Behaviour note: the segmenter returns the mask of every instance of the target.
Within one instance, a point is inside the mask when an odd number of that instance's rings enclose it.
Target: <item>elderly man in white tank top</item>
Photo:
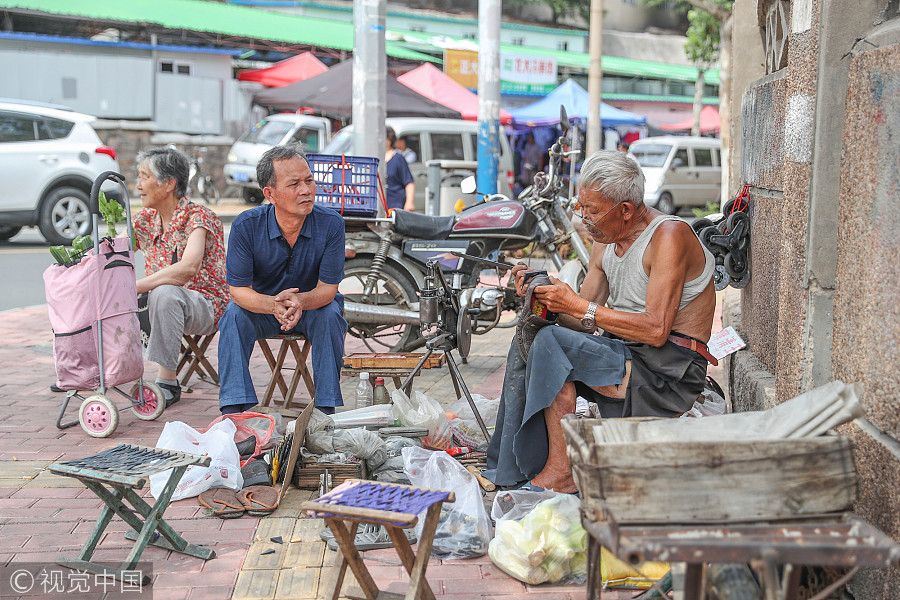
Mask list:
[[[488,451],[488,476],[501,486],[527,483],[522,487],[552,489],[562,492],[575,492],[560,421],[563,416],[574,412],[577,394],[596,400],[604,417],[651,416],[677,416],[688,410],[704,388],[707,362],[715,363],[705,345],[710,336],[716,300],[712,280],[715,261],[686,222],[643,205],[644,178],[638,164],[623,152],[599,151],[586,160],[581,171],[581,187],[577,215],[581,217],[594,242],[587,274],[578,294],[565,284],[551,278],[552,285],[538,287],[532,292],[548,309],[560,315],[558,325],[545,327],[537,333],[524,361],[514,340],[511,347],[496,431]],[[518,294],[526,295],[524,264],[513,269]]]

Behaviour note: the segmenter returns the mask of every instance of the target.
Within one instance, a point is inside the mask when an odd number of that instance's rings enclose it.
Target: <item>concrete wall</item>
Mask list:
[[[740,113],[740,181],[752,186],[751,283],[723,313],[724,320],[738,328],[749,348],[730,357],[726,365],[734,407],[745,410],[764,409],[834,379],[863,383],[867,417],[841,428],[855,440],[860,487],[855,512],[900,542],[900,373],[894,367],[900,357],[900,228],[900,7],[890,0],[859,0],[850,7],[840,0],[794,0],[791,4],[787,67],[756,79],[733,97],[732,114]],[[900,598],[900,569],[862,571],[848,588],[855,600]],[[759,68],[759,54],[735,51],[733,72]],[[736,0],[735,14],[765,14],[768,0]]]

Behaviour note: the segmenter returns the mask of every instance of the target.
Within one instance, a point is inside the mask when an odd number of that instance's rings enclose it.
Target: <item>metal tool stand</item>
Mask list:
[[[336,557],[337,575],[333,590],[325,597],[337,600],[340,594],[348,565],[368,600],[413,600],[419,598],[423,600],[434,600],[434,594],[425,578],[426,570],[443,502],[455,502],[454,492],[420,488],[410,486],[359,480],[349,480],[315,501],[304,502],[300,508],[319,518],[323,518],[334,534],[340,550]],[[410,576],[409,587],[405,595],[387,592],[379,590],[354,543],[359,523],[384,525],[404,567]],[[417,552],[413,551],[403,529],[416,526],[418,513],[427,510]]]
[[[82,571],[114,577],[122,582],[131,575],[148,543],[206,560],[216,557],[213,550],[189,543],[163,520],[163,516],[177,485],[190,465],[209,466],[211,459],[207,456],[201,456],[128,444],[120,444],[113,448],[81,459],[50,465],[49,470],[56,474],[76,478],[97,495],[105,504],[93,530],[77,558],[58,556],[56,562],[61,565]],[[123,519],[133,529],[125,534],[125,538],[136,542],[119,569],[89,562],[114,514]],[[168,470],[173,469],[160,496],[152,507],[132,490],[142,489],[150,475]],[[149,576],[141,584],[149,585]],[[128,508],[123,500],[127,501],[134,509]]]
[[[610,520],[602,522],[583,520],[586,530],[597,541],[627,563],[636,565],[646,560],[656,560],[687,563],[685,582],[685,600],[703,600],[706,563],[749,563],[760,572],[766,600],[797,600],[802,565],[846,567],[852,570],[830,587],[838,588],[851,579],[860,568],[879,568],[896,567],[900,562],[900,545],[876,528],[849,513],[841,513],[783,521],[707,524],[618,524]],[[588,598],[599,598],[599,550],[589,557],[589,583]],[[779,582],[779,566],[783,566],[783,575]]]

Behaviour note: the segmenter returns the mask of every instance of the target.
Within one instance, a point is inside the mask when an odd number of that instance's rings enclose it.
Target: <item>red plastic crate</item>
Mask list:
[[[375,217],[377,213],[378,168],[379,158],[338,155],[331,155],[310,153],[306,155],[316,183],[316,194],[315,201],[322,206],[333,208],[345,216]]]

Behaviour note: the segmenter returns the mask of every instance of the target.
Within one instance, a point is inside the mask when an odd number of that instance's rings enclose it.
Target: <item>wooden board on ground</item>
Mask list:
[[[781,440],[713,442],[709,441],[596,443],[593,428],[603,420],[576,419],[563,421],[568,453],[576,483],[582,495],[584,516],[597,522],[611,518],[620,523],[681,523],[781,519],[846,510],[857,498],[857,476],[852,453],[852,441],[845,436],[829,435],[811,438]]]
[[[355,369],[364,368],[414,368],[423,357],[425,353],[355,353],[344,357],[344,366]],[[444,364],[444,352],[434,352],[425,362],[421,368],[426,369],[439,367]]]
[[[294,422],[294,431],[284,479],[279,493],[278,500],[279,505],[289,486],[292,479],[291,475],[295,467],[301,449],[305,442],[305,435],[307,427],[313,411],[315,407],[313,402],[310,402],[303,410]]]

